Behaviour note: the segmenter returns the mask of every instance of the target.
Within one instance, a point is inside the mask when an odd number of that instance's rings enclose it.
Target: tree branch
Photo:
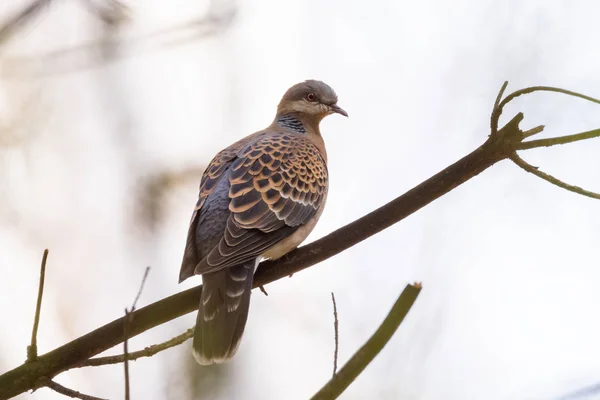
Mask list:
[[[32,330],[31,343],[27,348],[27,361],[34,361],[38,358],[37,340],[37,336],[39,325],[39,321],[40,317],[44,286],[45,278],[45,273],[46,265],[48,254],[48,249],[46,249],[43,254],[40,271],[40,277],[38,290],[38,294],[35,313],[34,318],[34,322]]]
[[[335,297],[333,292],[331,292],[331,296],[333,305],[334,325],[334,342],[335,346],[334,353],[333,372],[332,376],[336,376],[335,375],[337,371],[338,361],[339,339],[339,323],[338,318],[337,307]]]
[[[488,140],[485,144],[408,192],[380,208],[312,243],[296,250],[279,260],[262,262],[256,272],[254,282],[255,288],[293,274],[329,258],[398,222],[508,156],[509,149]],[[0,376],[0,399],[6,399],[33,388],[38,378],[43,375],[51,378],[118,344],[123,341],[123,318],[119,318],[46,354],[39,357],[37,361],[24,364]],[[198,286],[168,297],[135,311],[130,315],[131,319],[129,334],[130,339],[145,331],[196,310],[198,306],[202,287]]]
[[[43,386],[47,387],[56,392],[69,397],[84,400],[106,400],[104,399],[84,394],[80,392],[73,390],[61,385],[54,381],[50,380],[43,380]]]
[[[525,150],[535,148],[546,147],[550,147],[556,145],[561,145],[594,138],[600,137],[600,129],[596,129],[576,134],[552,138],[535,140],[523,142],[517,146],[517,150]]]
[[[600,193],[596,193],[582,188],[577,186],[571,185],[562,181],[555,177],[544,172],[539,170],[538,167],[534,167],[518,156],[516,152],[509,157],[515,164],[524,170],[552,184],[572,192],[588,197],[595,199],[600,199]]]
[[[124,338],[123,345],[123,356],[124,360],[123,364],[124,368],[125,395],[125,400],[130,400],[130,389],[129,366],[128,340],[129,336],[129,327],[131,320],[132,313],[134,309],[130,312],[126,307],[125,312],[125,317],[123,327],[123,334]]]
[[[312,243],[296,250],[279,260],[262,262],[255,275],[254,287],[261,286],[300,271],[335,255],[403,219],[481,172],[508,155],[501,148],[488,142],[476,150],[413,189],[382,207]],[[46,354],[39,357],[37,361],[24,364],[0,376],[0,399],[7,399],[34,387],[38,378],[44,376],[51,378],[118,344],[123,341],[123,318],[119,318]],[[131,321],[129,332],[129,339],[145,331],[196,310],[200,299],[201,285],[166,298],[135,311],[130,315]]]
[[[125,309],[125,315],[123,323],[123,334],[124,338],[123,343],[123,347],[124,351],[123,356],[125,388],[125,400],[130,400],[130,388],[129,361],[128,343],[130,326],[132,322],[133,313],[135,312],[137,304],[142,292],[150,270],[150,266],[147,266],[140,285],[139,289],[135,298],[134,299],[131,309]]]
[[[342,368],[337,374],[311,398],[311,400],[326,400],[335,399],[340,396],[343,392],[373,360],[380,352],[389,341],[400,325],[416,300],[421,290],[421,284],[417,283],[413,285],[407,285],[397,300],[389,313],[378,329],[369,339],[352,357]]]
[[[496,163],[509,157],[517,150],[520,143],[533,132],[541,131],[540,127],[524,133],[518,126],[524,115],[520,112],[500,130],[492,129],[496,133],[477,149],[396,199],[353,222],[306,246],[301,247],[279,260],[262,262],[255,275],[254,282],[255,288],[293,274],[327,259],[349,248],[398,222],[477,175]],[[86,360],[111,348],[123,341],[123,318],[119,318],[40,357],[35,361],[26,363],[0,375],[0,399],[6,399],[36,387],[36,383],[40,377],[52,378],[58,374],[82,364]],[[145,331],[196,310],[200,299],[201,285],[168,297],[140,309],[131,314],[129,339]],[[505,98],[499,104],[492,116],[491,126],[496,128],[502,107],[507,103]],[[528,88],[509,95],[515,97],[515,93],[523,93]]]
[[[133,361],[143,357],[150,357],[160,352],[176,346],[183,343],[192,337],[193,335],[194,328],[190,328],[185,332],[162,343],[149,346],[142,350],[134,352],[128,353],[127,359]],[[109,365],[125,362],[125,354],[110,356],[93,358],[86,360],[80,364],[75,366],[76,368],[84,367]]]

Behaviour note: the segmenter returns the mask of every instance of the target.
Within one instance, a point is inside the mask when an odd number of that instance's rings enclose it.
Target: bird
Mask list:
[[[311,232],[323,212],[328,192],[328,176],[326,148],[319,126],[324,117],[335,113],[348,117],[348,113],[337,104],[338,99],[334,90],[324,82],[316,80],[306,80],[290,87],[279,102],[274,120],[269,126],[238,141],[216,154],[204,172],[200,183],[198,199],[192,215],[179,276],[179,283],[194,275],[201,275],[203,284],[193,339],[193,356],[200,365],[219,364],[231,359],[236,353],[247,321],[254,273],[261,259],[278,259],[297,247]]]

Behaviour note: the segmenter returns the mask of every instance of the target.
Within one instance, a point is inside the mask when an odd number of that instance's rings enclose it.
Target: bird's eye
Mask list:
[[[306,95],[306,100],[308,100],[310,102],[314,102],[316,101],[316,97],[314,93],[311,92]]]

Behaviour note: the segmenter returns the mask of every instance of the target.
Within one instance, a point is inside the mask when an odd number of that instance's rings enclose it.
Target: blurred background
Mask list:
[[[44,0],[30,21],[0,35],[0,371],[8,370],[25,361],[36,300],[40,261],[44,247],[50,249],[38,345],[42,354],[119,317],[134,299],[146,266],[152,267],[138,307],[201,283],[200,277],[177,285],[181,257],[202,171],[215,153],[236,140],[270,124],[281,95],[292,84],[310,78],[323,80],[334,88],[351,118],[330,117],[321,124],[329,152],[330,192],[325,213],[309,240],[314,240],[384,204],[471,151],[488,137],[490,109],[503,80],[510,80],[509,91],[532,85],[552,85],[600,97],[599,1],[519,0],[333,1],[137,0]],[[334,343],[331,292],[336,294],[340,331],[340,364],[344,363],[375,330],[407,282],[422,281],[424,288],[411,313],[386,348],[342,396],[349,399],[557,399],[583,389],[577,399],[600,399],[599,393],[584,389],[600,381],[599,202],[551,186],[505,160],[394,227],[308,270],[267,286],[269,297],[255,291],[244,339],[234,362],[215,368],[199,368],[191,358],[191,342],[130,364],[132,399],[307,399],[331,376]],[[505,112],[504,123],[518,111],[525,112],[524,129],[545,123],[544,137],[568,134],[600,127],[599,107],[555,94],[536,94],[516,100]],[[525,160],[570,183],[600,191],[600,142],[586,142],[523,153]],[[58,376],[56,382],[88,394],[111,399],[123,398],[122,365],[73,370]],[[130,340],[131,351],[171,338],[194,325],[196,316],[189,314]],[[11,0],[0,3],[1,22],[32,5],[31,0]],[[22,399],[63,399],[45,388]]]

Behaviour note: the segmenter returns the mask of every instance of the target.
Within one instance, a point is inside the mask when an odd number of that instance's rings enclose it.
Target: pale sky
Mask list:
[[[130,1],[130,19],[115,37],[122,42],[115,54],[103,54],[96,44],[103,34],[102,24],[77,1],[58,1],[3,48],[0,58],[0,136],[17,137],[17,144],[0,149],[0,318],[5,322],[0,343],[0,372],[23,363],[31,329],[42,250],[51,249],[38,346],[43,354],[120,316],[135,296],[146,265],[153,267],[139,303],[140,307],[202,282],[199,277],[178,285],[179,266],[200,177],[167,190],[154,231],[147,228],[141,219],[143,203],[152,200],[139,195],[143,182],[159,173],[205,165],[220,148],[271,123],[279,98],[290,85],[306,79],[321,79],[333,87],[351,118],[330,117],[321,124],[329,155],[330,189],[326,211],[308,241],[312,241],[386,203],[476,148],[489,135],[489,114],[500,85],[508,79],[510,91],[533,85],[552,85],[600,97],[598,1],[569,2],[558,0],[515,1],[466,0],[394,1],[239,1]],[[330,378],[333,354],[333,321],[330,291],[337,295],[341,365],[373,334],[408,281],[423,281],[421,296],[390,343],[341,398],[350,399],[468,400],[473,399],[554,399],[600,381],[600,289],[597,239],[600,235],[599,202],[561,190],[503,161],[400,223],[337,256],[292,277],[267,286],[269,297],[254,293],[245,335],[224,389],[208,399],[308,399]],[[518,111],[526,113],[522,128],[545,124],[544,138],[600,128],[599,106],[555,94],[540,93],[516,100],[505,112],[504,123]],[[184,376],[192,358],[190,342],[177,348],[131,364],[132,399],[190,399]],[[600,192],[600,140],[521,153],[522,158],[567,182]],[[123,372],[119,366],[73,370],[58,376],[56,381],[84,393],[110,399],[123,398]],[[129,348],[138,349],[173,337],[194,325],[194,313],[133,338]],[[2,19],[31,0],[12,0],[0,6]],[[185,25],[208,15],[221,18],[225,25]],[[21,399],[63,399],[44,388]]]

